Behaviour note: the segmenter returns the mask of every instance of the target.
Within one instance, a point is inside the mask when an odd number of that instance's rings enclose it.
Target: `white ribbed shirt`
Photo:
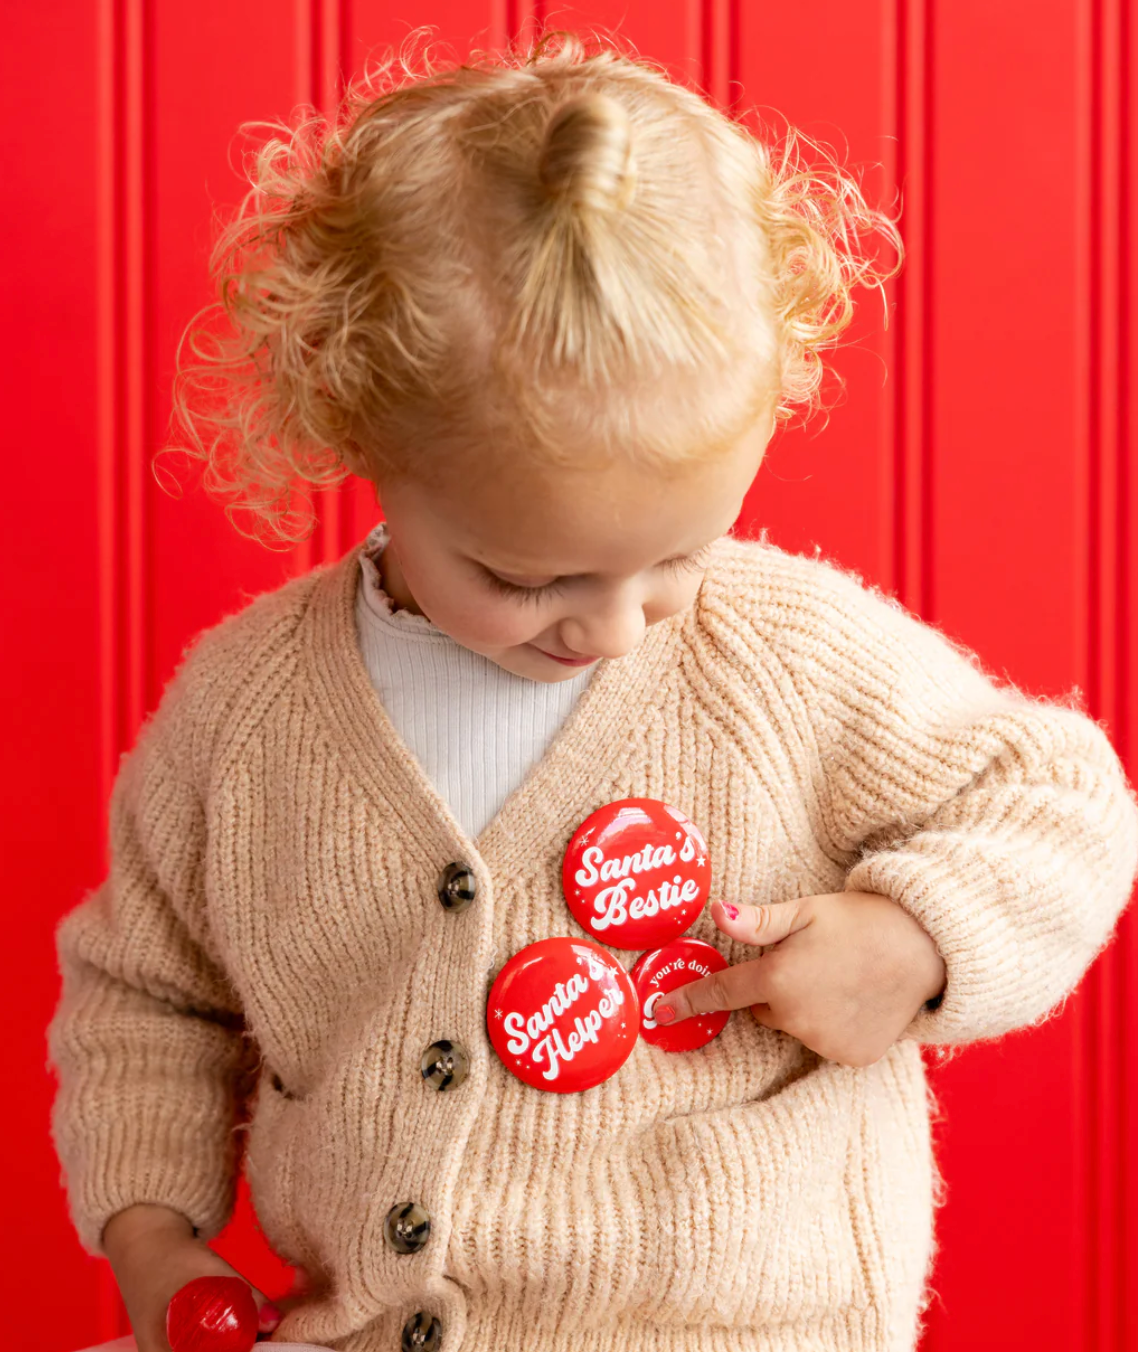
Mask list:
[[[389,537],[385,521],[378,523],[366,537],[356,598],[357,635],[368,675],[395,728],[470,837],[474,840],[496,815],[508,796],[540,759],[600,665],[596,663],[568,681],[544,684],[506,671],[491,660],[460,645],[425,617],[396,607],[382,586],[377,560]]]

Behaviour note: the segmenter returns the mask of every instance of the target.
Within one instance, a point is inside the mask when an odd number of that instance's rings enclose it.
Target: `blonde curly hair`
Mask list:
[[[820,406],[821,355],[851,323],[853,286],[881,287],[901,266],[901,239],[891,218],[868,206],[854,179],[830,158],[822,168],[804,163],[794,129],[777,145],[767,143],[614,38],[553,30],[518,55],[476,52],[466,64],[437,67],[426,27],[351,83],[334,115],[327,118],[306,107],[298,123],[244,123],[278,132],[258,149],[248,174],[252,187],[216,241],[209,264],[220,298],[193,317],[178,346],[173,408],[192,444],[175,448],[204,463],[206,489],[232,500],[225,510],[239,531],[283,548],[310,535],[315,516],[293,511],[296,481],[330,488],[353,472],[378,484],[391,475],[439,476],[463,454],[499,469],[518,453],[560,465],[592,465],[622,453],[666,469],[714,454],[765,412],[777,423]],[[880,233],[897,251],[896,265],[884,271],[858,246],[865,233]],[[243,530],[234,513],[251,513],[253,529]]]

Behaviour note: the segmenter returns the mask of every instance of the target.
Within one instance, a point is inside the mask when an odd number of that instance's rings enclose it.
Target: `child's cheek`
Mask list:
[[[449,632],[469,646],[482,649],[510,648],[528,643],[540,631],[531,624],[519,623],[518,617],[496,612],[491,608],[478,614],[470,612],[455,618],[455,626]]]
[[[465,589],[440,593],[435,607],[424,606],[435,623],[462,644],[477,649],[496,649],[512,647],[528,643],[542,631],[542,625],[536,606],[530,610],[508,598],[488,595],[481,589]]]

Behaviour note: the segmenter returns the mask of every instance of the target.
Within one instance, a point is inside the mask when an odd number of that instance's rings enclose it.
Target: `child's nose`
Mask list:
[[[568,648],[585,656],[614,659],[622,657],[633,650],[643,637],[646,627],[643,607],[638,604],[625,604],[607,607],[602,610],[569,618],[563,621],[561,627],[561,639]]]

